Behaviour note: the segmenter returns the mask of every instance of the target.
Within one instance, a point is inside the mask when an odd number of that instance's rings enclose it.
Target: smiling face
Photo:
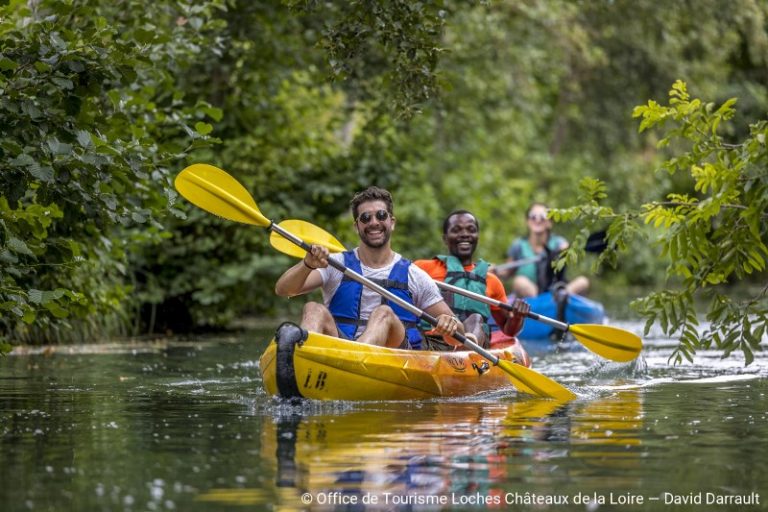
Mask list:
[[[472,257],[477,247],[479,236],[479,229],[477,221],[473,215],[469,213],[459,213],[451,216],[447,222],[446,230],[443,236],[443,240],[451,254],[459,259],[463,265],[469,265],[472,261]]]
[[[542,204],[534,204],[529,209],[527,217],[527,226],[530,234],[539,234],[547,232],[551,229],[552,225],[551,221],[547,218],[548,208]]]
[[[357,209],[357,217],[355,221],[355,226],[362,244],[374,249],[383,247],[389,243],[395,223],[395,218],[389,211],[385,202],[378,200],[362,202]]]

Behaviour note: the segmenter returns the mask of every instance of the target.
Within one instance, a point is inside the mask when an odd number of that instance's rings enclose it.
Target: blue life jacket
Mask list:
[[[344,276],[329,305],[329,309],[335,320],[338,330],[349,339],[354,339],[358,327],[367,325],[367,320],[360,319],[360,313],[363,285],[349,278]],[[387,279],[370,279],[375,283],[385,288],[393,294],[413,305],[413,298],[408,286],[408,271],[411,261],[402,257],[393,267]],[[382,304],[388,304],[405,327],[407,339],[413,349],[421,349],[422,334],[418,326],[419,317],[382,297]],[[344,256],[344,265],[351,270],[362,275],[361,263],[353,251],[345,251]]]

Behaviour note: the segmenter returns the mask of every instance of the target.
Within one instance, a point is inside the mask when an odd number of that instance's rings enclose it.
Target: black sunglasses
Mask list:
[[[530,214],[529,216],[528,214],[528,219],[534,221],[539,221],[543,222],[543,221],[547,220],[547,215],[545,214]]]
[[[363,224],[367,224],[371,222],[374,216],[371,212],[364,212],[358,216],[356,220]],[[385,209],[381,209],[375,212],[375,217],[377,221],[382,222],[386,221],[390,216],[389,212]]]

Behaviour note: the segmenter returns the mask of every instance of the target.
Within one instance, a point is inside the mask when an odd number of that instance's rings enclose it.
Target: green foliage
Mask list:
[[[394,111],[407,118],[421,112],[421,107],[436,96],[438,77],[435,71],[442,49],[440,40],[448,12],[446,2],[414,2],[407,0],[373,0],[342,2],[301,2],[291,0],[288,4],[308,15],[326,20],[317,44],[324,50],[330,69],[330,79],[340,83],[355,101],[385,102]]]
[[[32,3],[16,0],[0,9],[0,104],[5,128],[0,138],[0,338],[17,341],[91,338],[98,330],[179,331],[208,325],[218,327],[243,314],[290,314],[299,302],[273,297],[274,280],[291,261],[271,251],[263,231],[218,220],[178,199],[171,185],[172,177],[190,161],[206,161],[220,166],[244,182],[270,219],[303,218],[330,230],[348,245],[356,242],[346,205],[354,192],[375,183],[395,194],[398,224],[394,248],[411,257],[427,257],[442,250],[440,227],[443,216],[456,207],[471,209],[482,221],[480,256],[498,262],[509,243],[525,229],[524,208],[534,199],[555,207],[556,229],[573,242],[562,264],[585,265],[583,243],[591,231],[608,228],[609,248],[593,262],[605,282],[659,285],[663,264],[671,281],[690,295],[676,295],[676,312],[697,301],[697,286],[713,291],[737,280],[760,282],[766,257],[762,227],[765,124],[736,123],[730,97],[739,97],[740,116],[755,121],[768,109],[766,5],[755,0],[705,0],[661,10],[650,0],[576,3],[558,0],[519,2],[348,2],[177,0],[160,3],[46,0]],[[628,115],[634,105],[660,96],[680,76],[721,106],[692,100],[680,82],[669,105],[650,103],[638,110],[644,130],[639,133]],[[749,333],[759,329],[760,300],[748,310],[735,300],[712,330],[722,333],[737,311],[750,311]],[[667,313],[669,328],[687,333],[686,315]],[[673,155],[661,173],[650,173],[661,150]],[[641,311],[660,311],[673,297],[664,295]],[[659,251],[646,241],[661,229]],[[669,129],[656,149],[658,127]]]
[[[683,83],[678,81],[670,93],[670,107],[637,107],[634,116],[643,118],[641,129],[663,125],[671,118],[677,123],[658,144],[663,147],[676,137],[690,142],[691,150],[667,161],[663,167],[669,172],[689,172],[694,181],[694,189],[700,197],[692,197],[687,194],[668,194],[668,201],[645,204],[644,222],[667,228],[661,241],[675,264],[669,269],[669,274],[681,276],[698,288],[723,283],[731,278],[742,279],[755,271],[763,271],[768,250],[764,242],[766,234],[762,226],[767,205],[765,160],[767,155],[764,142],[766,122],[752,125],[752,137],[739,144],[725,143],[716,131],[720,123],[733,117],[735,100],[728,100],[719,107],[690,98]]]
[[[0,110],[5,125],[0,141],[0,192],[0,338],[41,342],[92,337],[102,327],[112,329],[120,323],[124,304],[129,298],[127,254],[159,240],[163,229],[157,218],[165,216],[174,197],[169,182],[179,159],[190,149],[207,145],[206,127],[191,128],[212,112],[208,103],[185,100],[183,92],[175,87],[174,74],[198,53],[204,25],[193,26],[209,17],[213,2],[202,9],[180,1],[151,6],[134,1],[117,5],[110,2],[75,3],[53,0],[30,3],[15,0],[0,9]]]
[[[763,287],[754,296],[742,301],[729,300],[720,289],[730,283],[741,281],[765,270],[768,254],[767,239],[768,184],[766,135],[768,123],[761,121],[750,126],[750,136],[740,143],[726,142],[719,132],[726,123],[734,118],[734,99],[727,100],[719,106],[690,97],[685,82],[676,81],[671,89],[669,105],[663,105],[653,101],[635,109],[634,116],[641,119],[640,130],[667,128],[658,144],[660,148],[675,143],[688,148],[663,163],[662,170],[670,174],[687,173],[692,181],[692,191],[667,194],[666,200],[647,203],[632,214],[632,223],[612,224],[609,233],[610,249],[617,248],[628,231],[638,229],[632,225],[641,221],[661,231],[655,242],[669,262],[666,271],[668,279],[680,283],[680,291],[662,290],[637,300],[634,305],[647,320],[646,333],[657,320],[665,334],[679,337],[680,343],[671,358],[676,362],[691,358],[697,348],[714,346],[725,350],[726,355],[737,349],[743,352],[749,365],[763,337],[768,316],[767,288]],[[706,316],[711,325],[699,333],[694,300],[697,296],[712,297]],[[598,213],[581,208],[569,210],[568,219],[606,217],[605,211]]]
[[[640,230],[634,221],[636,215],[626,212],[622,213],[600,203],[608,197],[606,185],[600,180],[593,178],[583,178],[579,183],[578,205],[570,208],[551,209],[551,217],[554,222],[574,223],[578,222],[582,227],[572,239],[569,247],[555,263],[555,267],[558,271],[567,265],[572,266],[577,264],[584,258],[586,253],[585,249],[587,238],[601,226],[609,222],[606,234],[608,243],[606,250],[602,251],[592,267],[593,271],[597,271],[602,264],[607,264],[615,268],[618,264],[618,252],[626,251],[641,234]]]
[[[222,57],[201,59],[187,78],[191,87],[198,87],[220,103],[227,114],[216,126],[215,133],[227,142],[214,154],[209,151],[197,151],[194,160],[214,162],[241,180],[253,195],[262,211],[272,219],[303,218],[334,228],[338,216],[344,214],[350,195],[373,177],[373,167],[382,161],[371,158],[364,147],[368,139],[383,145],[375,135],[359,136],[364,129],[374,133],[377,117],[361,108],[348,112],[345,95],[322,82],[321,53],[310,50],[316,41],[316,19],[297,15],[277,5],[251,3],[226,16],[229,31]],[[221,221],[180,201],[178,206],[188,212],[188,219],[169,222],[173,236],[162,242],[156,250],[135,255],[137,294],[150,311],[144,314],[145,329],[178,331],[201,326],[222,326],[244,313],[263,315],[282,313],[293,304],[274,297],[274,282],[291,260],[272,251],[264,231]]]

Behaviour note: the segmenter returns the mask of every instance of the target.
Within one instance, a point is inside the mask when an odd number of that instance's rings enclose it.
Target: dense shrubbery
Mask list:
[[[164,2],[157,6],[70,3],[15,1],[0,9],[0,109],[4,121],[0,147],[2,197],[0,201],[0,335],[5,338],[37,342],[61,339],[86,339],[101,330],[113,331],[129,321],[133,270],[128,264],[130,253],[148,250],[168,234],[162,222],[173,212],[174,194],[169,181],[183,157],[195,147],[206,145],[207,119],[219,120],[220,112],[178,88],[177,77],[209,42],[203,26],[210,20],[212,3],[199,10],[184,4]]]
[[[760,282],[760,274],[766,270],[768,230],[768,122],[761,121],[750,126],[750,136],[739,143],[726,142],[720,133],[735,115],[735,98],[718,105],[690,97],[685,83],[679,81],[671,88],[669,106],[652,101],[635,109],[634,116],[641,118],[640,132],[652,128],[664,128],[668,131],[657,143],[662,148],[674,143],[687,147],[665,162],[659,172],[688,175],[693,183],[692,187],[622,213],[600,204],[607,198],[605,183],[587,178],[581,183],[584,196],[580,206],[554,212],[556,220],[583,223],[610,222],[608,233],[609,249],[601,254],[598,263],[606,262],[615,266],[621,253],[641,241],[652,240],[662,256],[668,258],[666,273],[670,287],[636,300],[633,305],[646,319],[646,333],[656,321],[667,335],[680,337],[680,344],[670,357],[676,362],[691,358],[696,349],[702,346],[722,348],[728,354],[735,350],[743,352],[749,365],[765,336],[768,319],[767,288],[763,285],[745,299],[732,298],[728,293],[728,283],[750,281]],[[709,324],[701,333],[695,302],[701,296],[709,301],[706,318]],[[575,247],[565,259],[576,260],[584,253]],[[651,225],[660,234],[652,236],[641,224]]]

